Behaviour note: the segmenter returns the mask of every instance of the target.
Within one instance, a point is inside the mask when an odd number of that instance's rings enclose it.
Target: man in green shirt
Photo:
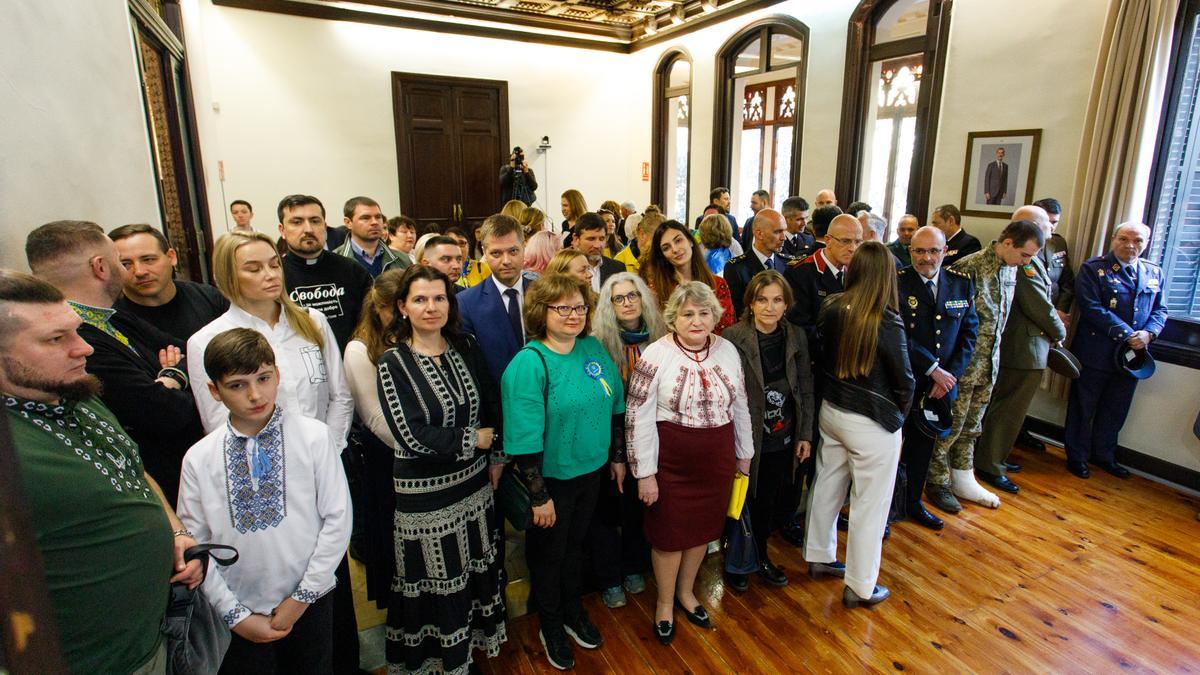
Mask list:
[[[96,396],[100,382],[84,370],[92,348],[75,332],[81,321],[56,288],[30,275],[0,270],[0,388],[29,506],[65,661],[71,673],[166,673],[165,645],[160,632],[171,582],[182,581],[194,588],[203,579],[199,561],[183,565],[182,552],[195,543],[169,506],[157,484],[145,473],[138,448]]]

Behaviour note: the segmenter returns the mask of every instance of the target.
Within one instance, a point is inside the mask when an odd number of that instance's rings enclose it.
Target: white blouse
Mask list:
[[[177,515],[198,541],[230,545],[239,550],[239,561],[226,568],[211,562],[204,584],[205,593],[230,628],[253,613],[267,615],[287,597],[311,604],[336,586],[335,572],[349,543],[352,517],[348,486],[339,456],[341,439],[332,439],[329,428],[322,422],[278,408],[268,425],[251,439],[226,424],[194,445],[184,456]]]
[[[383,412],[378,392],[379,370],[377,364],[371,361],[366,345],[358,340],[351,340],[345,350],[344,366],[347,380],[354,400],[354,404],[358,417],[377,438],[389,447],[396,448],[396,442]]]
[[[224,426],[228,418],[228,410],[207,391],[208,377],[203,364],[204,354],[209,342],[219,333],[234,328],[250,328],[266,336],[274,352],[280,375],[277,403],[284,409],[322,421],[329,426],[334,437],[341,440],[338,450],[344,447],[354,413],[354,406],[343,370],[343,365],[337,342],[324,315],[312,308],[306,310],[318,326],[324,340],[324,349],[313,344],[293,329],[282,311],[274,327],[232,304],[228,311],[196,332],[187,342],[188,374],[205,431],[209,433]]]
[[[731,342],[715,335],[708,356],[699,365],[674,343],[673,335],[669,333],[644,349],[630,378],[626,396],[626,437],[629,468],[637,479],[656,474],[660,449],[656,422],[667,421],[691,428],[716,428],[732,422],[736,457],[749,460],[754,454],[752,428],[745,391],[745,380],[740,354]]]

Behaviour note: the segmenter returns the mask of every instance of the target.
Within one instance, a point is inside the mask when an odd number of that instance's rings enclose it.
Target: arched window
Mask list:
[[[670,50],[662,57],[655,69],[653,110],[654,130],[652,137],[652,154],[653,178],[651,188],[651,202],[660,206],[667,218],[687,222],[690,169],[690,136],[692,63],[687,53],[680,50]]]
[[[930,183],[951,3],[946,0],[863,0],[851,15],[837,175],[835,189],[843,203],[856,198],[870,203],[878,214],[894,224],[904,213],[912,213],[925,223]]]
[[[796,19],[786,16],[772,16],[752,23],[726,42],[718,53],[717,62],[712,179],[712,187],[728,187],[735,201],[733,211],[740,223],[750,218],[749,195],[757,189],[768,190],[775,206],[798,190],[805,79],[808,43],[808,28]]]

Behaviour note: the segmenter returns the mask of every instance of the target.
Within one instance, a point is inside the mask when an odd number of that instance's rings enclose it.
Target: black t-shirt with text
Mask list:
[[[373,282],[368,272],[354,260],[323,250],[316,259],[306,259],[289,253],[283,256],[285,283],[292,300],[301,306],[317,309],[326,317],[338,343],[339,352],[343,351],[350,339],[359,319],[363,302]]]

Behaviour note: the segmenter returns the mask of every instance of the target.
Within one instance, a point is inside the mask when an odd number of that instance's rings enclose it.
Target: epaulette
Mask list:
[[[797,268],[803,264],[807,262],[815,263],[811,255],[804,258],[793,258],[786,263],[789,268]]]
[[[906,275],[909,271],[913,269],[912,267],[905,267],[898,270],[897,275],[900,276]]]
[[[963,278],[970,279],[971,275],[956,269],[952,267],[944,267],[943,269],[947,272]]]
[[[734,257],[728,260],[726,264],[737,263],[745,259],[747,254],[744,254]]]

